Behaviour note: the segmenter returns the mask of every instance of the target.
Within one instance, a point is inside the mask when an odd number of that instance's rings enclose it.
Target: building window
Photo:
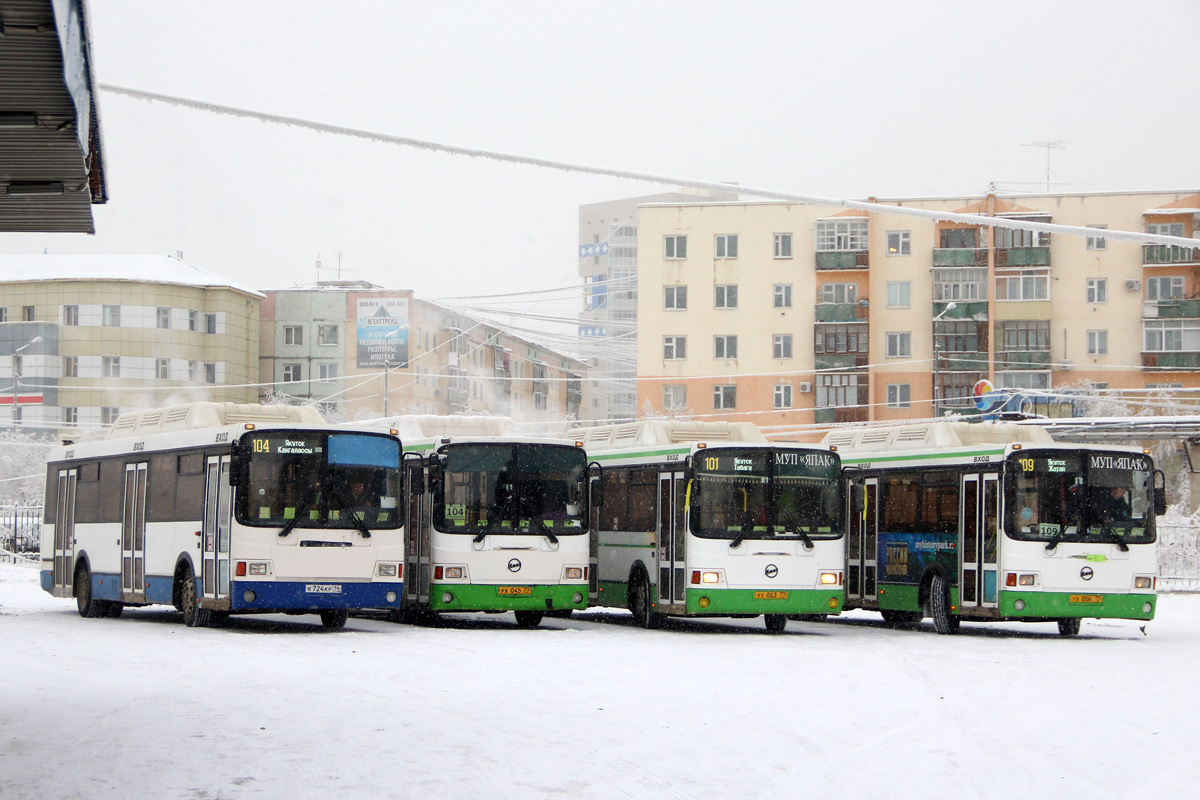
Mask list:
[[[196,310],[189,310],[188,315],[188,330],[192,332],[198,332],[200,329],[200,312]]]
[[[664,385],[663,390],[663,410],[674,411],[686,410],[686,385]]]
[[[1184,236],[1184,223],[1159,223],[1157,224],[1146,224],[1146,233],[1161,235],[1180,237]]]
[[[297,382],[301,381],[301,364],[297,363],[283,364],[283,382]]]
[[[170,378],[170,360],[166,358],[158,358],[156,361],[156,378],[162,380],[166,380]]]
[[[1086,237],[1086,245],[1088,250],[1106,250],[1106,238],[1101,235],[1090,235]],[[1089,228],[1106,229],[1107,225],[1090,225]]]
[[[205,384],[217,384],[217,365],[214,363],[205,363],[204,368]]]
[[[995,245],[997,249],[1005,249],[1043,247],[1050,245],[1050,234],[1045,232],[1037,232],[1021,229],[998,227],[995,232]],[[1009,218],[1015,220],[1031,222],[1050,223],[1050,217],[1031,217],[1027,218]]]
[[[793,338],[791,334],[777,334],[773,336],[773,359],[789,359],[793,357]]]
[[[814,353],[819,354],[858,353],[868,353],[868,327],[866,323],[848,323],[846,324],[819,324],[815,326]]]
[[[686,336],[666,336],[664,339],[664,360],[677,360],[686,358]]]
[[[299,325],[285,325],[283,329],[285,345],[303,345],[303,327]]]
[[[1033,390],[1050,388],[1050,373],[1046,371],[1023,371],[996,372],[996,387],[1000,389],[1020,389]]]
[[[337,363],[328,363],[326,364],[318,364],[318,378],[319,382],[331,382],[337,379],[338,375]]]
[[[714,337],[714,358],[719,359],[737,359],[737,335],[719,335]]]
[[[188,362],[188,380],[191,382],[198,382],[200,373],[200,362],[192,360]]]
[[[859,374],[817,374],[816,379],[816,405],[821,408],[836,407],[850,407],[859,405]]]
[[[1147,383],[1145,387],[1147,389],[1163,389],[1167,390],[1174,389],[1179,389],[1183,388],[1183,383]]]
[[[974,249],[979,247],[979,228],[949,228],[939,231],[939,243],[941,249]]]
[[[887,231],[887,255],[892,256],[902,255],[905,256],[910,255],[910,231],[906,230],[902,231]]]
[[[868,249],[868,223],[866,219],[840,219],[836,220],[821,220],[816,223],[816,248],[817,252],[842,251],[862,251]]]
[[[792,258],[792,233],[774,233],[774,258],[779,259],[783,259]]]
[[[1000,329],[1001,349],[1005,352],[1049,351],[1049,321],[1043,320],[1002,321],[999,325]]]
[[[664,238],[664,258],[669,259],[686,259],[687,255],[687,235],[666,235]]]
[[[336,346],[339,342],[339,328],[335,325],[318,325],[318,345],[331,346]]]
[[[773,306],[776,308],[792,308],[792,284],[775,284],[773,287]]]
[[[547,410],[547,395],[542,392],[535,392],[533,396],[534,411],[543,411]]]
[[[68,407],[63,407],[62,412],[63,423],[69,425],[74,425],[78,424],[78,408],[76,407],[66,406]]]
[[[79,376],[78,363],[78,356],[63,356],[63,378],[76,378]]]
[[[736,409],[736,385],[714,385],[713,390],[713,407],[718,410],[723,409]]]
[[[1184,276],[1161,276],[1159,277],[1151,277],[1146,279],[1146,299],[1154,301],[1177,299],[1182,299],[1184,295]]]
[[[205,330],[206,334],[213,335],[217,334],[217,314],[213,313],[205,314]]]
[[[63,326],[79,326],[79,305],[63,305]]]
[[[1007,271],[1003,273],[997,272],[996,279],[996,301],[1043,301],[1048,299],[1048,291],[1049,271],[1045,269],[1025,270]]]
[[[820,302],[823,303],[846,304],[852,304],[857,302],[857,285],[853,283],[826,283],[821,285]]]
[[[1088,355],[1107,355],[1107,330],[1087,330]]]
[[[101,407],[101,423],[104,425],[111,425],[115,423],[120,413],[119,407],[103,406],[105,407]]]
[[[792,408],[792,386],[789,384],[778,384],[774,386],[774,408],[779,409]]]
[[[109,378],[115,378],[120,377],[120,356],[102,356],[102,377]]]
[[[887,384],[887,406],[891,408],[906,408],[910,407],[911,401],[911,384]]]
[[[1145,352],[1191,352],[1200,351],[1200,319],[1167,319],[1165,320],[1147,320],[1143,321]]]
[[[909,308],[911,305],[911,282],[887,282],[887,308]]]
[[[0,323],[8,322],[8,311],[7,307],[0,307]]]
[[[1107,303],[1107,279],[1088,279],[1087,284],[1087,303]]]
[[[980,353],[980,333],[981,325],[987,325],[970,320],[964,321],[939,321],[934,324],[934,339],[936,353]]]
[[[737,258],[738,252],[738,236],[735,234],[724,234],[716,236],[715,249],[715,257],[720,258]]]
[[[159,329],[170,329],[170,308],[166,307],[157,307],[156,312],[156,327]]]
[[[715,308],[720,309],[732,309],[737,308],[737,285],[720,285],[715,287]]]
[[[687,286],[668,286],[664,287],[664,308],[668,309],[683,310],[687,309]]]
[[[35,306],[29,305],[23,307],[23,321],[35,321],[36,318],[35,313]]]
[[[986,300],[988,296],[987,291],[987,268],[936,268],[932,270],[934,283],[934,302]]]
[[[121,322],[120,305],[113,305],[105,304],[102,308],[102,322],[103,326],[112,327],[120,327]]]
[[[911,332],[888,332],[886,335],[887,357],[892,358],[911,357]]]

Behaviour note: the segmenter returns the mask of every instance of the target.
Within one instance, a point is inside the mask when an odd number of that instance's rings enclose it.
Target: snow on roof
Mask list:
[[[0,255],[0,275],[4,281],[82,281],[105,280],[182,285],[206,288],[228,288],[260,298],[264,297],[263,293],[172,256],[141,255]]]

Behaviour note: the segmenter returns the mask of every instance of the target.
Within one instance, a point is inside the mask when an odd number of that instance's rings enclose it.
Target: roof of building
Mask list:
[[[60,281],[123,281],[145,283],[172,284],[204,288],[227,288],[260,298],[264,297],[263,293],[172,256],[139,255],[0,255],[0,274],[5,282]]]

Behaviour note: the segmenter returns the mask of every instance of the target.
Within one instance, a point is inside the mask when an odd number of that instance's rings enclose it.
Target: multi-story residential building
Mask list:
[[[584,309],[580,316],[579,332],[583,355],[589,363],[588,402],[581,415],[582,420],[601,421],[633,420],[639,411],[636,404],[638,229],[638,207],[647,203],[689,203],[697,200],[730,201],[737,199],[736,188],[726,192],[699,192],[685,190],[583,205],[579,210],[579,273],[584,282]]]
[[[262,307],[260,372],[264,396],[278,395],[315,402],[325,414],[346,419],[360,419],[399,414],[440,414],[489,413],[551,424],[577,420],[582,404],[584,364],[497,326],[436,303],[414,297],[410,290],[394,290],[359,281],[322,281],[313,286],[269,291]]]
[[[1104,229],[1200,237],[1200,194],[1185,192],[1124,193],[890,200],[874,202],[933,211],[1097,228],[1094,237],[1054,234],[877,212],[781,203],[644,204],[640,209],[638,403],[659,412],[680,411],[709,418],[744,418],[766,426],[912,418],[974,409],[974,386],[985,378],[1001,389],[1200,387],[1200,298],[1200,248],[1142,245],[1105,238]]]
[[[0,422],[34,428],[94,428],[111,423],[121,412],[187,401],[252,402],[257,396],[258,329],[260,293],[178,259],[165,256],[78,256],[4,256],[0,285],[0,388]]]

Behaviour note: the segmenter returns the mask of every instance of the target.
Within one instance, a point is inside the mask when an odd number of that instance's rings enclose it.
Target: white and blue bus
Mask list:
[[[839,454],[824,446],[767,442],[755,425],[739,423],[654,420],[573,430],[567,435],[583,440],[589,459],[601,466],[601,490],[593,521],[596,565],[595,605],[629,609],[641,627],[656,628],[664,617],[763,617],[768,632],[783,632],[788,617],[837,615],[842,608],[844,547]]]
[[[912,624],[930,616],[938,633],[955,633],[962,621],[1001,621],[1056,622],[1061,635],[1077,635],[1083,618],[1152,619],[1156,610],[1156,517],[1166,506],[1162,477],[1145,451],[1130,446],[1056,443],[1043,428],[1008,423],[941,421],[932,423],[833,431],[823,441],[840,452],[847,484],[846,608],[878,610],[889,624]]]
[[[203,626],[232,613],[316,613],[325,627],[342,627],[352,609],[399,609],[403,591],[404,544],[402,526],[401,440],[394,433],[325,425],[315,409],[219,403],[197,403],[122,415],[104,439],[58,446],[49,458],[41,555],[43,588],[57,597],[74,597],[82,617],[118,616],[126,606],[174,605],[190,628]]]

